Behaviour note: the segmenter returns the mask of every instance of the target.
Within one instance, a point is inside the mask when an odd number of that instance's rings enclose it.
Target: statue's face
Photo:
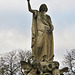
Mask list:
[[[44,7],[42,7],[41,11],[46,12],[46,8]]]
[[[40,7],[39,11],[42,12],[47,12],[48,9],[46,5],[44,4],[43,3]]]

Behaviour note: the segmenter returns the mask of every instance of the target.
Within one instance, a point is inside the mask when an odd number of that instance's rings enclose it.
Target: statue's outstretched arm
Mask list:
[[[28,10],[33,13],[34,13],[34,10],[31,9],[30,0],[26,0],[28,1]]]

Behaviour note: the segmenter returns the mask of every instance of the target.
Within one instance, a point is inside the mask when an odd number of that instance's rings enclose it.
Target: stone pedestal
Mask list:
[[[49,61],[42,61],[44,62],[38,61],[34,61],[31,63],[30,61],[26,62],[25,61],[21,61],[21,65],[24,71],[24,75],[63,75],[63,72],[68,72],[68,68],[66,67],[60,70],[59,69],[59,63],[56,61],[51,62]]]

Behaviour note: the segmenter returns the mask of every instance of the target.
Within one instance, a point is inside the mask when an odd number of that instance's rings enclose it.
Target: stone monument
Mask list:
[[[52,22],[50,16],[45,13],[48,11],[47,5],[46,7],[46,4],[42,4],[39,9],[39,10],[40,11],[31,9],[30,0],[26,0],[28,1],[28,10],[33,14],[32,25],[32,46],[31,44],[32,52],[32,56],[28,59],[27,63],[26,61],[21,61],[21,65],[24,70],[24,75],[63,75],[63,72],[67,72],[68,70],[68,68],[66,67],[60,70],[59,69],[59,63],[57,61],[53,61],[54,56],[54,52],[53,39],[53,32],[54,28],[52,24]],[[31,61],[32,58],[32,63]]]

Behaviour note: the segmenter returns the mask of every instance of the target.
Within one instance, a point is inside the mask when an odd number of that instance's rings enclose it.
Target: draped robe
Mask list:
[[[46,55],[46,59],[52,61],[53,61],[54,52],[53,41],[53,31],[51,31],[49,30],[54,28],[53,27],[50,16],[46,15],[48,14],[44,15],[40,12],[36,10],[35,11],[34,15],[33,13],[32,27],[32,46],[31,44],[32,52],[33,57],[34,55],[34,60],[38,60],[41,61],[44,55],[45,57]]]

